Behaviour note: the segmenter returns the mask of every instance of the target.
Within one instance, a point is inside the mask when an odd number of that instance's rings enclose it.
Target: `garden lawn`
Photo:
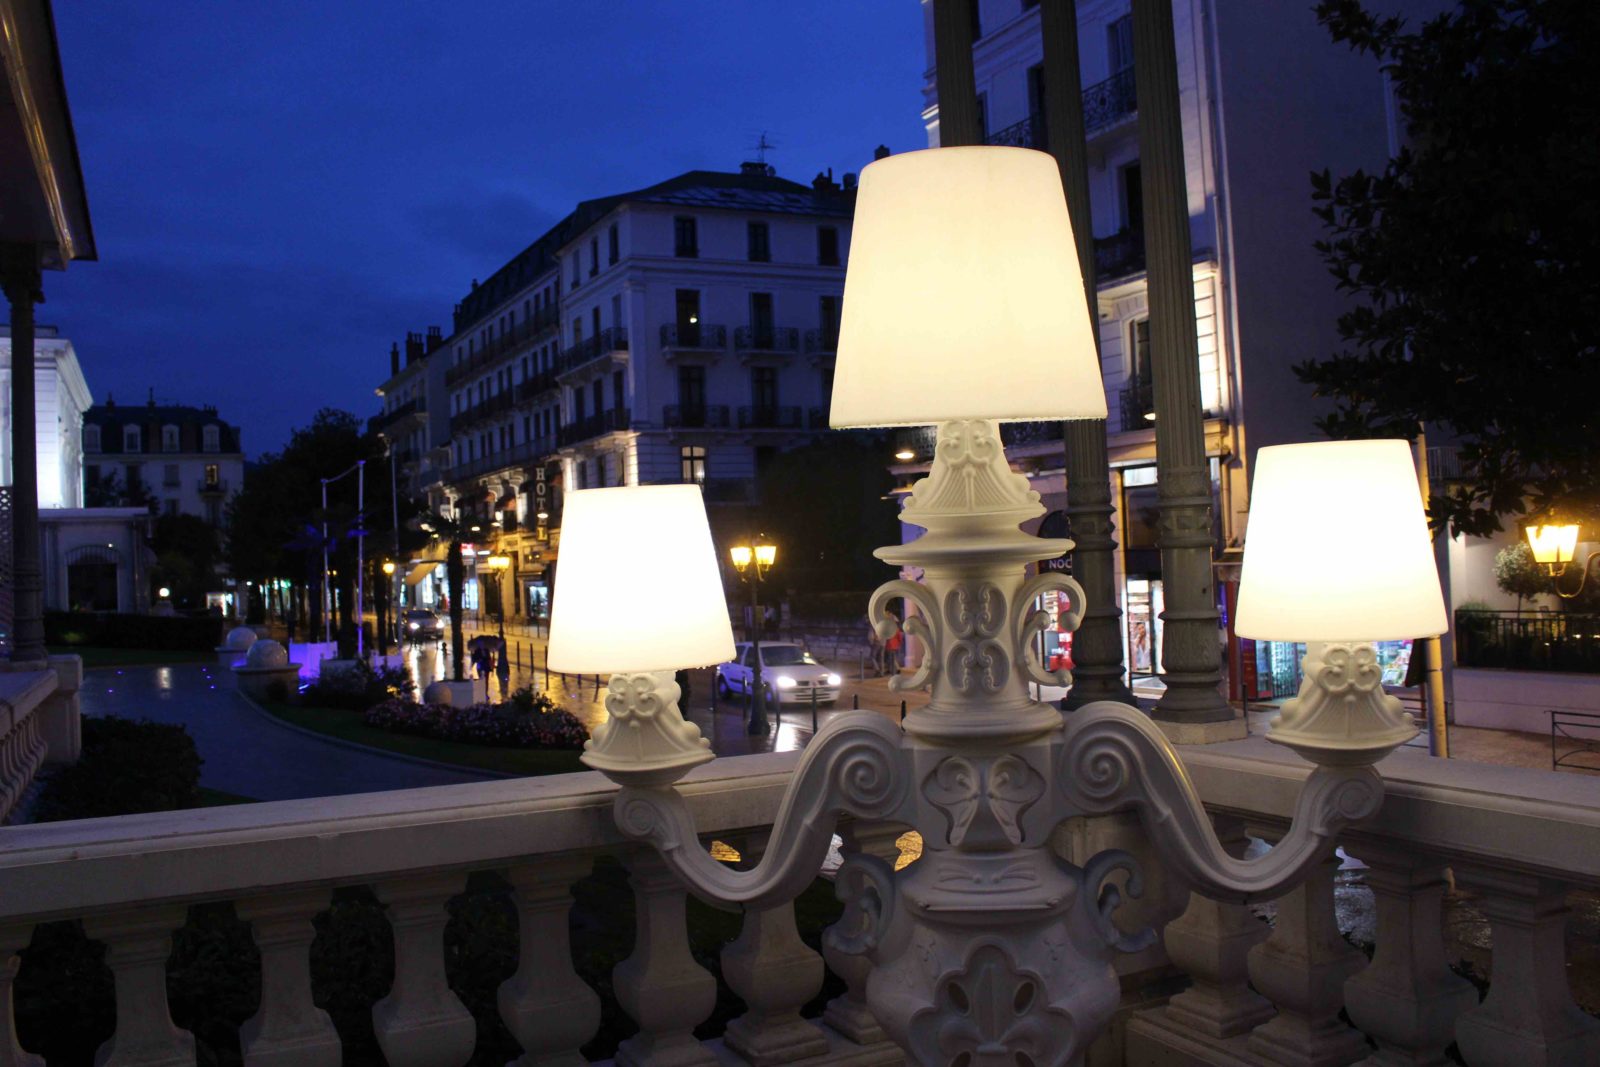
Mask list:
[[[216,653],[212,651],[137,649],[69,645],[53,645],[48,647],[49,654],[74,654],[81,657],[85,669],[114,667],[200,663],[211,664],[216,662]]]
[[[579,762],[580,749],[560,750],[504,748],[445,741],[385,731],[365,724],[362,712],[320,707],[297,706],[279,703],[265,703],[266,711],[283,721],[332,737],[407,756],[519,776],[533,776],[574,772],[587,769]]]

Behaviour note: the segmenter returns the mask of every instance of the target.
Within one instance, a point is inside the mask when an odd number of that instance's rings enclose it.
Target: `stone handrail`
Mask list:
[[[395,935],[395,987],[373,1009],[374,1028],[391,1064],[461,1065],[473,1052],[474,1024],[446,983],[442,954],[445,907],[473,869],[507,869],[522,923],[520,970],[499,989],[500,1016],[528,1052],[521,1062],[571,1062],[599,1024],[598,996],[575,975],[566,938],[570,891],[598,853],[619,852],[629,865],[639,921],[635,952],[613,975],[618,1001],[641,1029],[617,1054],[624,1063],[899,1063],[865,1008],[860,960],[828,953],[828,962],[849,986],[819,1021],[801,1020],[798,1009],[821,989],[822,963],[796,935],[791,905],[749,912],[740,938],[722,951],[724,978],[750,1008],[712,1049],[691,1035],[715,999],[715,982],[689,955],[681,888],[654,854],[626,843],[611,821],[614,786],[593,773],[0,829],[0,1063],[16,1045],[8,1008],[16,957],[37,922],[73,916],[107,946],[118,998],[115,1063],[193,1063],[193,1038],[172,1024],[161,980],[170,938],[191,903],[232,899],[262,951],[262,1007],[241,1032],[247,1063],[338,1063],[339,1041],[327,1017],[311,1004],[308,959],[315,917],[338,885],[369,884],[387,907]],[[1597,1024],[1573,1006],[1559,946],[1568,889],[1600,886],[1600,791],[1588,777],[1437,760],[1403,750],[1382,763],[1389,798],[1377,819],[1347,836],[1345,849],[1368,864],[1378,915],[1378,952],[1371,964],[1344,944],[1333,924],[1331,863],[1281,901],[1273,935],[1244,908],[1195,899],[1166,932],[1167,952],[1195,983],[1163,1007],[1133,1013],[1125,1031],[1126,1063],[1167,1062],[1175,1052],[1209,1063],[1354,1062],[1371,1054],[1365,1037],[1338,1020],[1341,1007],[1396,1062],[1423,1062],[1455,1040],[1469,1064],[1597,1062]],[[1291,754],[1256,739],[1183,751],[1183,759],[1227,842],[1281,832],[1309,767]],[[695,770],[682,786],[699,830],[757,853],[789,781],[796,753],[726,758]],[[1445,968],[1439,919],[1446,867],[1477,894],[1494,930],[1496,980],[1486,1001]],[[892,858],[897,828],[862,825],[845,828],[849,846]]]
[[[26,794],[39,770],[47,763],[69,763],[76,760],[79,746],[78,697],[82,674],[81,661],[75,656],[54,656],[46,670],[12,671],[0,666],[0,824],[4,823]]]

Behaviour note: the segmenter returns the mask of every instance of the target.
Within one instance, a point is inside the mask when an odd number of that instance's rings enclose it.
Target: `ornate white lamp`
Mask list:
[[[1373,641],[1436,636],[1447,629],[1447,618],[1410,447],[1404,440],[1352,440],[1283,445],[1258,450],[1236,619],[1236,630],[1243,637],[1308,643],[1302,687],[1274,719],[1268,739],[1291,747],[1313,762],[1372,763],[1418,733],[1397,699],[1385,694]]]
[[[1137,811],[1168,872],[1202,893],[1232,900],[1275,895],[1301,879],[1347,822],[1372,815],[1382,798],[1381,779],[1359,758],[1377,746],[1333,746],[1329,759],[1310,736],[1298,747],[1320,759],[1299,799],[1293,828],[1268,854],[1245,862],[1226,853],[1164,733],[1136,708],[1102,701],[1067,715],[1029,696],[1028,681],[1067,683],[1067,672],[1045,672],[1033,654],[1034,638],[1049,618],[1032,603],[1047,588],[1067,593],[1073,625],[1084,609],[1082,589],[1058,572],[1027,576],[1026,564],[1062,555],[1073,543],[1024,535],[1018,525],[1044,511],[1024,477],[1009,470],[998,428],[999,421],[1104,417],[1106,406],[1064,198],[1053,158],[1024,148],[962,147],[912,153],[875,162],[861,174],[831,410],[835,427],[939,423],[932,471],[915,488],[901,516],[928,531],[918,540],[877,550],[881,560],[920,567],[923,582],[889,581],[870,598],[869,615],[884,638],[900,627],[924,645],[923,665],[896,688],[931,687],[930,701],[899,724],[875,712],[836,713],[802,755],[762,860],[750,871],[730,871],[701,848],[684,800],[646,758],[633,771],[609,736],[596,741],[610,759],[599,767],[621,784],[614,811],[624,833],[652,845],[700,897],[763,908],[795,897],[816,875],[839,817],[914,827],[924,839],[921,860],[897,872],[873,856],[848,853],[835,881],[846,915],[828,934],[833,947],[869,960],[868,1006],[913,1063],[1023,1063],[1052,1067],[1074,1063],[1111,1018],[1120,994],[1112,957],[1147,945],[1155,933],[1124,934],[1111,921],[1122,891],[1106,882],[1113,871],[1126,870],[1125,891],[1136,896],[1141,882],[1133,857],[1111,849],[1073,866],[1048,846],[1053,828],[1075,816]],[[571,504],[563,545],[563,596],[570,596],[575,531]],[[1324,521],[1340,523],[1355,497],[1329,497]],[[658,524],[642,514],[610,522],[653,532]],[[886,607],[896,599],[907,602],[903,625]]]
[[[672,676],[677,669],[712,664],[733,658],[734,643],[700,486],[685,484],[573,491],[566,496],[559,582],[553,603],[548,656],[549,669],[572,674],[611,674],[606,704],[609,720],[597,728],[580,759],[588,766],[634,785],[666,785],[713,756],[696,726],[684,720],[677,706],[680,691]],[[643,589],[654,603],[672,605],[674,625],[653,630],[648,641],[630,640],[619,624],[623,605],[633,603]]]

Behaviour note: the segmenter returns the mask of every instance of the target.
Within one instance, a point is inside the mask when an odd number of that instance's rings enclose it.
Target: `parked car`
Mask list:
[[[777,703],[810,703],[814,695],[818,705],[831,704],[838,699],[842,680],[798,645],[787,643],[762,641],[759,646],[763,687],[767,701]],[[717,666],[717,682],[719,694],[727,698],[735,692],[749,695],[753,689],[756,646],[750,643],[737,643],[735,659]]]
[[[404,616],[404,634],[407,640],[416,642],[441,640],[444,636],[444,625],[437,614],[427,609],[408,609]]]

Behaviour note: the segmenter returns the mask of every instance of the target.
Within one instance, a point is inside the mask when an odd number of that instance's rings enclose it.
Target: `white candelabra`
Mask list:
[[[930,700],[898,724],[875,712],[837,713],[805,749],[759,864],[733,871],[707,854],[674,781],[710,756],[706,740],[679,713],[672,668],[726,660],[733,647],[700,494],[690,485],[570,493],[563,540],[562,587],[554,606],[550,658],[554,670],[613,670],[608,722],[596,731],[583,760],[620,784],[614,811],[624,833],[655,847],[688,888],[704,899],[762,909],[794,898],[816,877],[841,818],[906,825],[923,837],[922,859],[899,872],[869,854],[847,853],[835,882],[847,912],[827,935],[833,947],[871,961],[866,1000],[876,1019],[914,1062],[1072,1064],[1106,1025],[1120,998],[1114,956],[1148,946],[1156,932],[1123,933],[1112,920],[1124,892],[1139,895],[1142,875],[1131,854],[1110,849],[1074,866],[1050,848],[1051,831],[1066,818],[1136,811],[1167,870],[1198,893],[1235,901],[1278,895],[1302,879],[1345,825],[1378,812],[1383,784],[1371,764],[1415,732],[1378,689],[1368,646],[1350,641],[1312,653],[1301,695],[1287,707],[1273,735],[1315,763],[1288,834],[1264,856],[1243,861],[1226,853],[1166,736],[1136,707],[1095,703],[1068,715],[1029,696],[1029,683],[1068,684],[1067,671],[1046,672],[1032,650],[1048,617],[1033,604],[1047,589],[1067,594],[1069,629],[1083,614],[1083,590],[1062,574],[1027,575],[1027,565],[1068,552],[1072,542],[1025,535],[1019,525],[1044,513],[1037,494],[1007,464],[996,418],[1104,417],[1104,402],[1082,302],[1064,298],[1048,303],[1056,323],[1015,320],[1017,362],[998,383],[993,369],[937,360],[964,338],[932,321],[887,334],[868,327],[909,300],[931,320],[945,305],[918,303],[932,273],[982,277],[987,263],[1001,286],[1041,285],[1059,295],[1080,293],[1064,206],[1051,157],[1025,150],[960,147],[875,162],[862,177],[833,412],[836,425],[900,423],[941,416],[931,474],[914,488],[902,518],[928,531],[918,540],[877,550],[887,563],[920,568],[923,582],[889,581],[872,596],[868,613],[884,638],[902,625],[887,605],[904,601],[904,632],[924,646],[921,667],[891,683],[897,689],[931,688]],[[681,614],[669,650],[636,651],[617,642],[608,613],[615,582],[638,585],[643,574]],[[877,387],[901,374],[897,353],[939,379],[927,392],[882,394]],[[977,303],[1002,328],[1028,301]],[[1028,383],[1066,378],[1081,386],[1065,401]],[[915,286],[893,284],[893,268],[922,262]],[[1345,469],[1366,491],[1374,467]],[[1264,592],[1240,627],[1263,617]],[[1414,482],[1411,521],[1422,514]],[[949,205],[966,214],[948,226]]]

